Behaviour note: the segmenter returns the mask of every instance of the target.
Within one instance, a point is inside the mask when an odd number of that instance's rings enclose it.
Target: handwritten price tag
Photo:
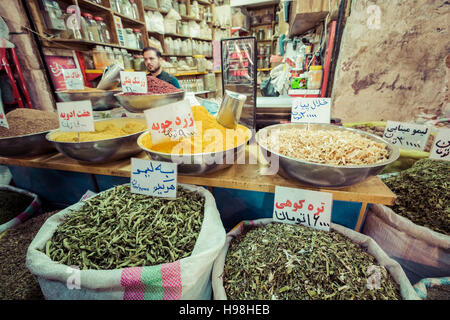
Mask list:
[[[130,182],[131,192],[151,196],[169,198],[176,198],[177,192],[177,163],[162,162],[133,158],[131,160],[131,178]]]
[[[292,101],[291,118],[291,122],[304,123],[330,123],[331,111],[331,98],[297,98]]]
[[[301,189],[276,186],[275,191],[275,195],[273,215],[273,221],[291,224],[299,224],[308,226],[320,230],[329,231],[331,218],[332,200],[332,194],[328,193]]]
[[[67,91],[68,90],[82,90],[85,88],[84,83],[84,81],[80,70],[78,69],[63,69],[62,71]]]
[[[148,109],[144,111],[148,126],[152,139],[153,144],[157,144],[169,140],[178,140],[184,137],[195,135],[195,125],[189,99],[165,105],[160,107]]]
[[[387,121],[387,124],[384,133],[383,137],[391,143],[401,148],[407,149],[418,150],[423,151],[426,145],[430,131],[426,126],[418,124],[392,121]]]
[[[450,159],[450,129],[439,129],[433,144],[430,154],[430,158],[435,159],[441,160],[445,160],[449,161]]]
[[[61,131],[76,131],[80,132],[87,131],[95,131],[93,115],[91,100],[82,100],[84,101],[67,102],[63,102],[57,103],[57,109],[59,118],[60,126]]]
[[[120,72],[122,91],[124,92],[143,93],[147,93],[147,77],[145,72],[132,72],[122,71]]]
[[[9,129],[9,126],[7,121],[6,116],[4,112],[3,105],[1,101],[0,102],[0,126],[5,127],[8,129]]]

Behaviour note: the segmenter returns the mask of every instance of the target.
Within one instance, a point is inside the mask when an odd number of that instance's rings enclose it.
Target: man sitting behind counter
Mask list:
[[[182,89],[176,77],[162,70],[161,61],[162,63],[162,57],[161,52],[157,49],[153,47],[145,47],[143,51],[144,62],[146,66],[150,76],[153,76],[159,79],[167,82],[171,84],[177,88]]]

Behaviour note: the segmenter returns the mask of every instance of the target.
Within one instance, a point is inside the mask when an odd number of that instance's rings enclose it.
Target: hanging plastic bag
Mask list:
[[[197,192],[205,198],[204,217],[198,237],[191,255],[171,263],[164,263],[159,265],[140,267],[126,267],[121,269],[107,270],[79,270],[73,267],[52,261],[48,256],[41,251],[52,237],[57,228],[71,212],[80,209],[83,203],[79,202],[63,210],[49,218],[40,229],[28,248],[26,260],[27,267],[38,279],[42,292],[47,300],[176,300],[180,299],[207,300],[211,298],[211,273],[213,263],[225,242],[225,231],[213,196],[209,191],[201,187],[178,184],[189,191]]]

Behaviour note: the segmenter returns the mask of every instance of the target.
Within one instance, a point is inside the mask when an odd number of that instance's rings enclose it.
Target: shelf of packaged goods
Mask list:
[[[125,49],[131,51],[137,52],[141,52],[143,50],[141,49],[125,47],[124,47],[117,44],[107,43],[95,42],[83,40],[75,39],[52,39],[46,41],[53,42],[63,44],[75,44],[84,46],[88,46],[90,47],[99,45],[102,46],[106,46],[114,48]]]
[[[145,22],[138,20],[136,20],[127,16],[123,15],[113,11],[113,14],[121,18],[122,24],[127,24],[137,26],[145,26]]]
[[[88,9],[91,13],[94,12],[111,12],[112,10],[111,8],[98,4],[97,3],[86,0],[78,0],[78,5],[82,8],[84,8]],[[83,10],[82,10],[83,12],[85,11]]]

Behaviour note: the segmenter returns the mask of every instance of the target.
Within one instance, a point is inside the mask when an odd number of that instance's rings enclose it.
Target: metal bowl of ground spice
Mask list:
[[[57,150],[68,157],[86,163],[104,163],[124,159],[136,154],[142,151],[137,143],[138,137],[148,128],[145,119],[123,118],[99,120],[94,122],[95,131],[89,132],[80,132],[80,140],[78,140],[78,133],[74,132],[63,132],[59,130],[53,130],[46,135],[47,140],[54,144]]]
[[[4,127],[0,127],[0,156],[8,157],[29,156],[47,153],[52,151],[56,151],[53,145],[46,140],[45,136],[49,131],[59,127],[58,115],[54,112],[31,109],[22,108],[12,110],[5,115],[8,122],[9,129]]]
[[[147,93],[141,93],[125,92],[114,95],[121,105],[128,111],[136,113],[141,113],[148,109],[176,102],[184,99],[185,91],[177,88],[167,82],[154,77],[147,76]]]

